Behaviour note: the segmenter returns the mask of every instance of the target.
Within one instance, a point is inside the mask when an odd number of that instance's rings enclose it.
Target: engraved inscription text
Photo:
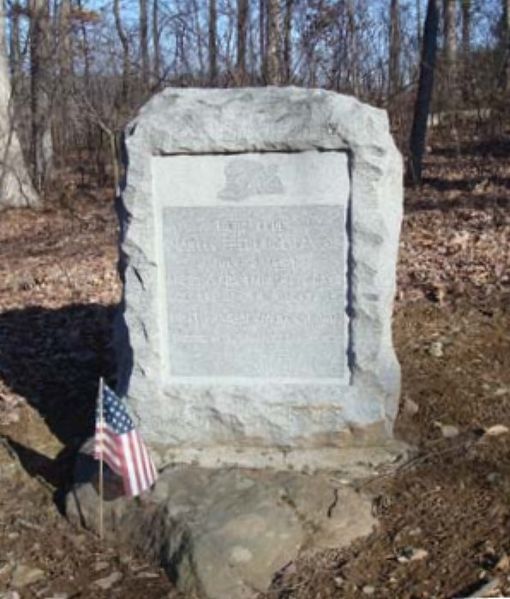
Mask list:
[[[163,208],[163,236],[166,283],[169,356],[170,376],[193,377],[334,378],[343,378],[346,372],[345,325],[345,228],[344,207],[331,205],[308,206],[168,207]]]

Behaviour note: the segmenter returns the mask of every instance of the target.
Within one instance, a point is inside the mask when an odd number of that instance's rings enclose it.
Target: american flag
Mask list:
[[[157,477],[157,472],[146,447],[140,435],[136,429],[122,402],[113,391],[105,385],[100,384],[100,397],[98,401],[94,449],[94,458],[103,459],[114,472],[122,477],[123,481],[125,494],[129,497],[137,496],[153,485]]]

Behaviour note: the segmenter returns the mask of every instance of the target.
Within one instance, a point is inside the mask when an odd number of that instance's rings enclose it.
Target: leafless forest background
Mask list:
[[[122,129],[151,95],[166,86],[232,86],[291,85],[325,88],[352,95],[388,110],[397,142],[408,159],[408,180],[420,183],[427,126],[437,127],[457,143],[467,123],[477,138],[494,137],[508,121],[510,80],[510,0],[136,0],[100,2],[85,0],[5,0],[6,40],[12,89],[9,115],[19,136],[33,185],[40,195],[47,195],[57,173],[69,168],[78,169],[82,178],[92,177],[98,185],[119,184],[119,154]]]

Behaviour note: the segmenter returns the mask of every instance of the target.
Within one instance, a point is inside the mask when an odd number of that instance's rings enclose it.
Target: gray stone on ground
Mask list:
[[[120,490],[111,474],[107,474],[104,508],[106,533],[108,538],[129,547],[156,564],[161,565],[180,590],[210,599],[245,599],[267,589],[275,573],[296,558],[319,550],[344,546],[356,538],[370,533],[376,523],[371,513],[371,501],[326,473],[310,475],[301,473],[261,470],[211,469],[183,465],[165,468],[152,492],[138,500],[128,500],[120,495]],[[97,529],[98,515],[97,485],[92,477],[91,482],[78,483],[67,498],[67,513],[70,519],[91,529]]]
[[[45,578],[45,572],[38,568],[23,564],[17,564],[13,570],[10,583],[15,588],[20,589],[40,581]]]

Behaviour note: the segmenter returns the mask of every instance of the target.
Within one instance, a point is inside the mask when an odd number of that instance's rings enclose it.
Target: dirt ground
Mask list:
[[[416,448],[412,459],[399,467],[395,475],[361,483],[374,497],[373,508],[381,520],[377,531],[346,549],[300,559],[278,573],[264,599],[307,599],[368,597],[417,598],[510,595],[510,313],[510,141],[501,139],[498,143],[465,145],[455,150],[437,145],[427,162],[425,186],[407,192],[398,277],[399,282],[394,323],[395,343],[402,367],[403,389],[396,434]],[[62,498],[71,477],[74,453],[92,431],[96,385],[100,374],[113,381],[114,363],[110,332],[120,288],[116,272],[116,222],[111,195],[82,181],[41,212],[13,211],[0,214],[0,522],[0,598],[143,597],[147,599],[179,596],[161,571],[118,548],[104,547],[94,535],[72,528],[62,515]]]

